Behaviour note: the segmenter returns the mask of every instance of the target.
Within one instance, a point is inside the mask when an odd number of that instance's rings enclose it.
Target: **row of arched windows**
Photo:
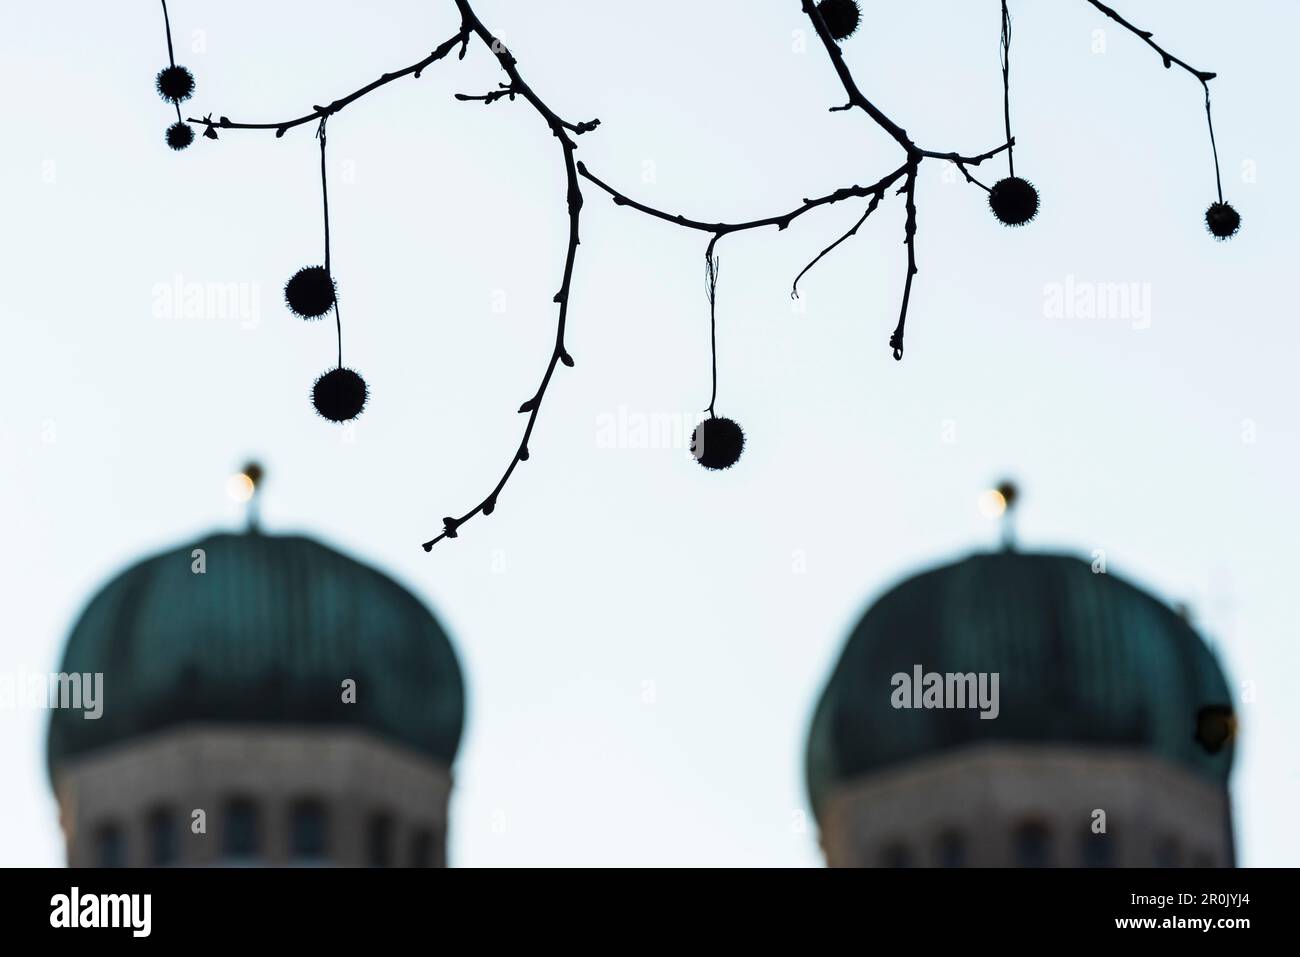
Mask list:
[[[402,864],[412,867],[438,866],[440,845],[432,828],[420,828],[413,832],[404,848],[398,848],[396,820],[388,811],[374,810],[365,819],[365,861],[369,866],[388,867]],[[267,858],[263,805],[250,797],[234,796],[224,802],[215,828],[221,851],[220,858],[230,862],[249,862]],[[300,864],[325,863],[331,860],[332,821],[327,804],[317,798],[302,798],[289,805],[288,855],[291,862]],[[145,863],[150,866],[168,866],[179,862],[181,837],[188,836],[188,820],[171,807],[158,805],[147,812],[143,829]],[[94,864],[103,867],[122,867],[128,862],[126,832],[121,820],[107,819],[94,828]]]
[[[1012,833],[1012,862],[1014,866],[1024,868],[1046,867],[1053,865],[1054,839],[1051,830],[1042,822],[1030,821],[1017,826]],[[1054,862],[1087,867],[1116,867],[1116,839],[1113,833],[1095,833],[1089,828],[1079,834],[1077,840],[1077,856],[1071,860]],[[1151,865],[1157,867],[1179,867],[1188,866],[1206,868],[1215,866],[1213,854],[1199,850],[1188,862],[1178,841],[1175,837],[1164,837],[1154,847]],[[955,830],[943,830],[933,844],[932,862],[939,867],[962,867],[968,864],[968,844],[963,834]],[[905,842],[891,842],[881,847],[876,863],[882,867],[909,867],[918,865],[915,848]]]

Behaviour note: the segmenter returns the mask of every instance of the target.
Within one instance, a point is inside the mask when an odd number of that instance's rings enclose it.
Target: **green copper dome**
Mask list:
[[[186,723],[334,726],[359,728],[450,765],[458,746],[463,723],[464,693],[460,669],[448,638],[427,608],[407,590],[379,572],[305,537],[250,534],[218,534],[138,563],[111,581],[93,598],[70,634],[60,671],[103,674],[103,716],[88,721],[78,710],[52,710],[47,751],[51,770],[67,759]],[[355,704],[342,701],[344,680],[355,680]],[[203,549],[206,572],[194,573],[193,549]]]
[[[983,743],[1060,744],[1145,750],[1218,783],[1226,782],[1232,759],[1231,744],[1211,755],[1194,738],[1199,708],[1233,702],[1214,656],[1184,620],[1151,596],[1110,574],[1094,574],[1088,564],[1067,556],[1007,552],[976,555],[911,578],[887,593],[868,610],[851,635],[816,710],[807,749],[808,786],[815,813],[838,785],[869,773],[943,751]],[[979,710],[894,708],[892,675],[912,675],[917,664],[927,673],[997,672],[1000,711],[996,719],[980,719]]]

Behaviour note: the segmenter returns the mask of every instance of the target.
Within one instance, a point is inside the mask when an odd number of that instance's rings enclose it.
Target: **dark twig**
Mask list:
[[[584,202],[574,153],[577,145],[570,134],[579,135],[597,127],[598,119],[574,125],[560,118],[533,91],[518,72],[517,63],[506,47],[489,32],[470,7],[468,0],[456,0],[466,27],[490,49],[510,79],[510,88],[532,104],[561,144],[566,177],[569,220],[568,243],[562,283],[554,301],[559,305],[555,344],[538,390],[518,410],[529,415],[520,445],[501,478],[488,496],[470,511],[458,517],[445,517],[442,532],[422,545],[427,552],[442,539],[457,537],[459,527],[478,514],[490,515],[495,509],[499,496],[518,465],[529,458],[529,443],[548,387],[558,363],[572,368],[574,362],[566,349],[564,339],[579,238],[580,214]]]
[[[913,278],[917,272],[915,252],[915,241],[917,212],[915,202],[915,190],[919,161],[918,157],[909,164],[906,181],[902,191],[906,197],[905,244],[907,248],[907,270],[898,324],[890,339],[890,344],[895,360],[901,360],[903,355],[903,343],[905,326],[910,300]]]
[[[1013,142],[1011,123],[1009,83],[1011,34],[1012,26],[1007,0],[1001,0],[1001,37],[1000,52],[1004,86],[1004,113],[1006,138],[1009,144]],[[1009,175],[1015,177],[1014,165],[1013,148],[1009,147],[1007,151]],[[967,178],[971,178],[968,173]]]
[[[815,0],[802,0],[802,7],[818,34],[849,98],[849,104],[833,109],[840,111],[860,108],[901,146],[906,150],[914,149],[915,145],[908,136],[905,130],[887,116],[869,100],[865,96],[858,87],[845,61],[839,45],[833,38],[818,9]]]
[[[500,89],[480,95],[464,94],[455,94],[455,98],[459,101],[481,101],[485,105],[489,105],[497,100],[508,97],[512,102],[516,95],[510,84],[502,83],[498,85]]]
[[[429,55],[420,61],[396,72],[386,73],[371,83],[325,106],[316,106],[311,113],[289,120],[265,123],[248,123],[232,121],[223,116],[214,122],[210,117],[200,119],[190,118],[189,122],[199,123],[209,128],[259,130],[275,129],[278,138],[292,128],[333,115],[369,93],[405,76],[412,75],[418,78],[424,69],[447,56],[458,45],[462,46],[460,57],[464,57],[469,37],[469,26],[464,26],[457,34],[442,44]]]
[[[415,76],[459,46],[462,60],[473,37],[490,50],[509,81],[486,94],[456,94],[456,100],[490,103],[521,97],[533,107],[559,142],[564,162],[569,226],[563,279],[554,300],[558,306],[555,344],[538,389],[518,410],[529,416],[517,451],[490,495],[462,516],[444,518],[443,532],[424,544],[426,551],[443,538],[456,538],[461,525],[476,515],[493,513],[500,495],[518,465],[529,458],[529,445],[541,406],[558,365],[574,365],[564,343],[579,236],[583,177],[608,193],[615,203],[664,221],[712,235],[706,250],[706,286],[710,308],[713,387],[708,411],[712,416],[717,396],[716,296],[719,262],[714,252],[719,241],[731,233],[771,226],[783,231],[796,219],[813,210],[852,199],[869,199],[865,210],[853,227],[823,250],[795,277],[791,296],[798,297],[798,282],[827,255],[854,236],[880,203],[886,191],[903,181],[897,192],[905,197],[907,266],[898,323],[889,340],[895,359],[902,359],[904,333],[917,265],[915,243],[917,228],[916,188],[920,164],[927,158],[954,163],[969,183],[989,191],[969,170],[1006,150],[1013,175],[1015,138],[1011,135],[1009,79],[1010,16],[1006,0],[1002,0],[1002,62],[1006,142],[978,156],[920,148],[901,126],[863,95],[814,0],[801,0],[802,8],[819,36],[848,99],[847,105],[831,107],[834,112],[860,109],[904,151],[905,163],[872,185],[843,187],[778,215],[736,223],[708,222],[671,214],[632,199],[605,183],[576,160],[576,137],[598,128],[599,120],[571,123],[554,112],[525,82],[509,49],[485,27],[467,0],[453,0],[461,15],[461,29],[423,60],[377,80],[302,117],[271,123],[239,123],[224,117],[189,120],[206,126],[205,137],[216,138],[216,129],[274,129],[278,138],[288,130],[318,120],[320,124],[322,187],[326,242],[325,269],[330,272],[329,229],[325,153],[325,120],[363,96],[404,76]],[[1151,32],[1136,28],[1103,2],[1088,0],[1094,7],[1139,37],[1160,54],[1167,68],[1176,64],[1194,75],[1203,85],[1220,202],[1223,196],[1207,83],[1215,74],[1197,70],[1154,43]],[[174,66],[170,29],[167,21],[169,56]],[[339,361],[341,366],[341,318],[339,324]]]
[[[626,206],[656,218],[687,228],[723,235],[763,227],[774,226],[783,231],[797,218],[817,208],[855,198],[866,198],[886,189],[906,173],[907,166],[901,167],[871,186],[858,186],[844,187],[824,196],[813,199],[805,199],[802,205],[786,213],[740,223],[705,222],[665,212],[630,198],[606,183],[589,171],[582,162],[578,162],[578,172],[610,195],[617,206]]]
[[[1222,182],[1212,115],[1209,81],[1218,75],[1214,72],[1199,70],[1169,52],[1154,41],[1152,32],[1137,27],[1128,21],[1112,8],[1096,0],[1086,0],[1095,8],[1130,32],[1138,37],[1159,54],[1166,69],[1177,65],[1195,77],[1202,85],[1205,97],[1205,107],[1214,163],[1217,190],[1219,202],[1223,202]]]
[[[175,63],[173,43],[169,17],[166,0],[161,0],[164,17],[168,51],[170,66],[175,67]]]
[[[798,299],[798,284],[800,280],[833,250],[855,235],[871,214],[875,211],[883,195],[883,191],[873,195],[861,217],[857,221],[848,231],[820,252],[796,277],[792,285],[791,299]]]
[[[326,142],[326,126],[328,115],[321,118],[317,133],[320,144],[321,160],[321,182],[324,225],[324,269],[329,281],[333,283],[331,260],[330,228],[327,181]],[[341,313],[336,293],[333,303],[335,314],[338,345],[338,367],[342,369]]]
[[[718,379],[717,372],[716,300],[716,294],[720,260],[713,254],[721,234],[715,234],[708,245],[705,256],[706,266],[706,292],[710,309],[711,352],[712,366],[712,391],[707,411],[711,417],[715,415]]]

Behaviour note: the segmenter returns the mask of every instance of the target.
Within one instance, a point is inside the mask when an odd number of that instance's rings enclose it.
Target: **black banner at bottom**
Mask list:
[[[1295,872],[1274,870],[920,871],[709,871],[566,871],[247,869],[200,870],[0,870],[0,914],[7,939],[39,939],[43,944],[75,935],[80,943],[189,942],[212,944],[285,940],[295,944],[394,943],[393,935],[434,942],[581,941],[607,944],[668,934],[700,944],[715,936],[733,945],[749,936],[769,944],[774,933],[786,940],[813,939],[850,924],[856,933],[921,933],[926,941],[1061,941],[1100,936],[1186,942],[1192,935],[1229,945],[1245,933],[1280,931]]]

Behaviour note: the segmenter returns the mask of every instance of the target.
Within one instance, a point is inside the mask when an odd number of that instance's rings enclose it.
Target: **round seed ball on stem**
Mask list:
[[[285,298],[290,311],[304,319],[317,319],[323,316],[334,306],[336,299],[336,290],[332,278],[322,266],[309,266],[301,269],[290,278],[285,287]]]
[[[185,122],[176,122],[167,128],[165,138],[168,146],[175,151],[180,151],[190,146],[194,139],[193,129]]]
[[[701,421],[692,434],[691,451],[700,465],[711,470],[721,470],[729,468],[739,460],[745,445],[745,436],[740,426],[730,418],[712,416]]]
[[[322,417],[332,422],[341,423],[354,419],[364,410],[368,397],[368,388],[363,378],[351,369],[340,367],[330,370],[319,377],[314,384],[312,395],[313,405]]]
[[[1035,186],[1020,177],[1007,177],[996,183],[989,192],[989,205],[997,219],[1005,225],[1016,227],[1026,224],[1035,218],[1039,209],[1039,196]]]
[[[1234,236],[1239,230],[1241,222],[1241,217],[1234,207],[1225,202],[1215,202],[1207,210],[1205,214],[1205,220],[1207,228],[1214,237],[1221,241],[1226,240]]]
[[[856,0],[820,0],[817,9],[824,21],[833,39],[843,41],[855,33],[861,21],[861,10]]]
[[[185,66],[174,65],[162,69],[156,76],[156,89],[161,98],[171,103],[178,104],[190,98],[195,90],[195,81],[193,76]]]

